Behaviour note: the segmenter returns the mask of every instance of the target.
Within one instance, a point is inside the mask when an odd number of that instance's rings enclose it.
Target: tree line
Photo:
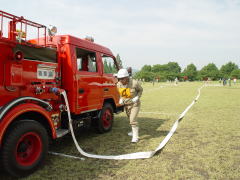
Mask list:
[[[235,78],[240,79],[240,70],[237,64],[234,63],[230,61],[231,62],[225,63],[227,64],[222,65],[220,69],[213,63],[210,63],[202,68],[201,70],[197,70],[196,66],[192,63],[188,65],[183,71],[177,62],[170,62],[166,64],[146,65],[144,65],[141,69],[141,70],[134,74],[134,78],[139,79],[141,79],[145,81],[164,81],[168,80],[173,81],[176,77],[180,80],[187,80],[191,81],[200,80],[206,80],[210,78],[212,80],[227,79],[231,78],[231,79]]]

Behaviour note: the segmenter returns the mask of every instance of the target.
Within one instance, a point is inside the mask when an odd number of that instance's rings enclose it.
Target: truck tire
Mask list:
[[[101,111],[100,112],[100,113],[97,124],[97,129],[99,133],[104,133],[110,131],[112,127],[113,123],[114,116],[113,112],[113,108],[111,104],[107,103],[105,103]]]
[[[36,170],[44,161],[48,151],[48,135],[46,129],[39,123],[35,121],[31,120],[24,120],[19,122],[13,126],[13,128],[9,131],[4,139],[2,150],[2,163],[4,168],[6,172],[15,177],[22,177],[30,174]]]

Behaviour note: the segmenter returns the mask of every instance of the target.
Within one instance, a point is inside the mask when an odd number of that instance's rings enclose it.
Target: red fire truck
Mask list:
[[[45,26],[5,12],[0,11],[0,146],[1,164],[7,172],[16,177],[28,175],[37,169],[43,162],[48,150],[48,144],[51,139],[55,139],[63,136],[69,133],[69,128],[66,105],[63,98],[60,94],[61,91],[65,91],[68,98],[73,127],[76,128],[83,126],[88,126],[93,123],[101,134],[110,130],[113,123],[114,113],[122,112],[123,108],[119,103],[119,95],[116,86],[116,79],[113,75],[119,68],[115,58],[109,49],[93,42],[92,38],[82,39],[68,35],[55,35],[56,31],[56,26],[49,29]]]

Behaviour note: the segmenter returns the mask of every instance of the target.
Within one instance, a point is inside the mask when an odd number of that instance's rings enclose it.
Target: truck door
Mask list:
[[[77,71],[76,75],[77,81],[77,91],[78,95],[76,96],[77,98],[77,109],[78,113],[96,110],[101,108],[102,96],[101,78],[101,74],[99,68],[99,63],[96,56],[96,53],[91,51],[80,48],[76,48],[77,66]]]
[[[103,79],[104,98],[112,98],[116,101],[114,102],[118,102],[118,98],[117,100],[116,98],[118,94],[117,87],[116,89],[117,78],[113,76],[118,72],[116,71],[118,71],[116,62],[114,58],[110,56],[103,54],[101,55],[103,67],[103,76],[102,81]]]

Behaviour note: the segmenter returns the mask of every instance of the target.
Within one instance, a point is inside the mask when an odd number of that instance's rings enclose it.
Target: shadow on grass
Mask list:
[[[86,130],[81,130],[75,134],[80,146],[85,151],[89,153],[97,154],[102,155],[117,155],[131,153],[141,151],[147,146],[151,138],[155,138],[159,137],[164,136],[169,132],[165,131],[159,131],[158,129],[167,119],[157,119],[142,117],[138,118],[140,126],[140,135],[141,139],[139,143],[135,144],[131,143],[131,138],[127,134],[130,129],[129,123],[125,117],[116,117],[112,131],[104,134],[97,134],[94,129]],[[60,176],[63,179],[97,179],[113,177],[115,176],[116,170],[128,164],[131,160],[107,160],[86,158],[85,161],[77,160],[58,156],[48,155],[46,161],[45,165],[33,174],[26,178],[29,179],[36,179],[40,178],[45,179],[58,179]],[[53,141],[50,147],[50,151],[58,152],[81,157],[74,144],[71,135],[69,134],[60,139]],[[1,172],[1,178],[6,179],[11,179],[3,172]]]
[[[125,117],[123,118],[116,118],[112,131],[104,134],[100,134],[96,133],[95,129],[91,128],[90,130],[86,130],[82,129],[75,133],[76,138],[80,146],[86,151],[92,153],[99,153],[98,150],[101,149],[105,149],[106,153],[113,152],[109,149],[116,149],[118,154],[125,151],[123,150],[133,144],[130,143],[131,139],[127,134],[131,129],[128,121]],[[138,119],[140,126],[139,133],[142,138],[140,139],[148,139],[155,138],[168,135],[168,131],[159,131],[158,129],[163,123],[170,119],[159,119],[153,118],[139,117]],[[63,151],[70,146],[75,146],[72,139],[71,134],[69,134],[53,142],[49,150],[55,151],[59,151],[59,150]]]
[[[155,138],[167,135],[169,131],[166,131],[158,130],[159,126],[160,128],[163,123],[164,125],[164,122],[169,120],[168,118],[166,119],[160,119],[141,117],[142,118],[138,118],[140,123],[140,132],[139,132],[141,137],[143,137],[140,139],[148,139]]]

